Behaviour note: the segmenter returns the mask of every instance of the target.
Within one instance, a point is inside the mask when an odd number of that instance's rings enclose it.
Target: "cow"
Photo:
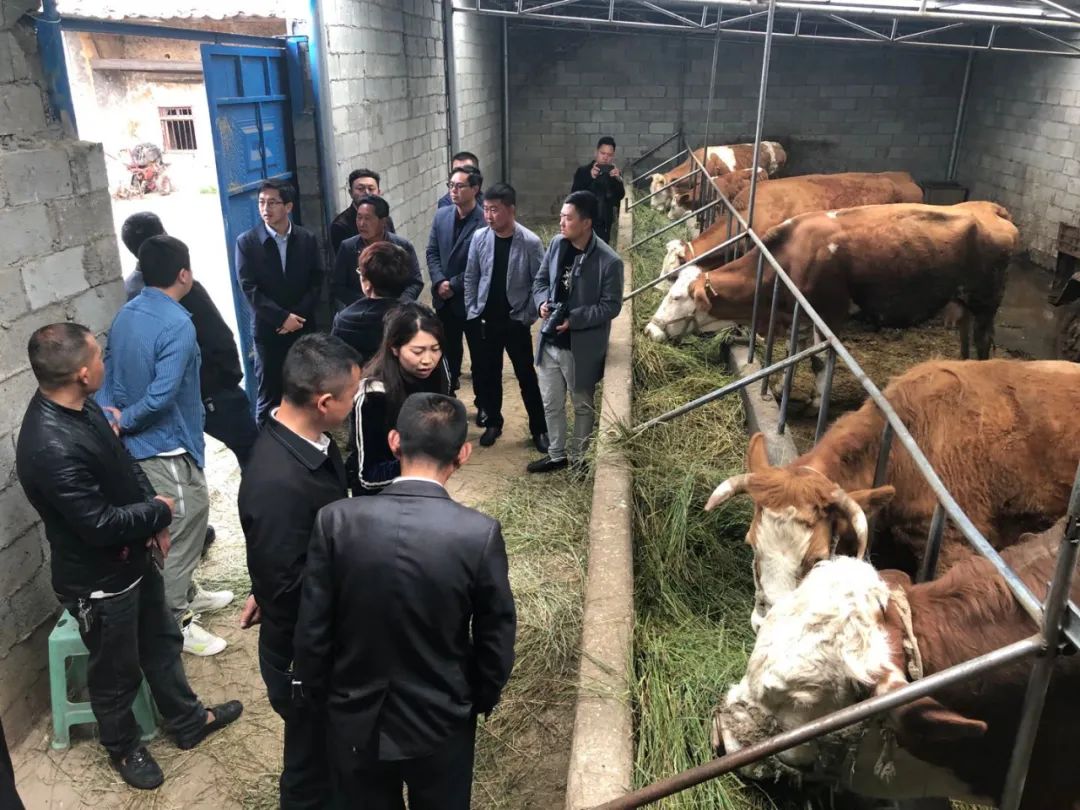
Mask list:
[[[778,601],[760,629],[744,678],[730,688],[713,719],[713,744],[718,754],[732,752],[870,697],[886,694],[915,681],[1035,634],[1039,630],[989,561],[979,556],[962,561],[938,579],[915,585],[903,571],[878,571],[864,561],[841,557],[816,563],[798,588]],[[899,799],[939,796],[995,806],[1002,793],[1033,659],[1025,659],[957,683],[863,723],[786,751],[743,771],[757,780],[784,774],[831,782],[836,787],[866,796]],[[1076,655],[1057,658],[1020,806],[1022,810],[1078,810],[1080,806],[1080,733],[1080,660]],[[1045,598],[1067,524],[1063,518],[1042,534],[1025,534],[1001,556],[1040,601]],[[1080,590],[1074,578],[1071,599],[1080,602]]]
[[[1065,512],[1080,456],[1080,420],[1075,419],[1075,403],[1080,401],[1080,365],[1062,361],[932,361],[918,364],[890,382],[883,394],[961,509],[994,548],[1006,548],[1017,540],[1021,529],[1042,529]],[[923,554],[937,500],[909,453],[897,442],[892,445],[883,486],[872,486],[885,420],[875,403],[869,399],[858,410],[839,417],[816,446],[784,467],[770,467],[761,433],[750,439],[747,472],[728,479],[715,489],[704,508],[709,511],[738,495],[750,495],[756,509],[745,539],[754,551],[755,604],[750,623],[757,629],[773,604],[792,590],[815,564],[835,553],[864,557],[868,542],[867,516],[876,514],[874,552],[877,562],[913,573]],[[940,549],[939,570],[946,571],[972,554],[960,531],[947,522]]]
[[[990,357],[994,316],[1004,295],[1006,270],[1020,240],[1007,209],[991,202],[969,202],[950,206],[911,204],[877,205],[800,215],[770,230],[762,241],[831,329],[840,326],[855,308],[877,326],[906,327],[924,322],[944,309],[960,326],[961,356],[969,356],[969,333],[973,331],[978,359]],[[706,309],[713,322],[731,321],[748,324],[751,318],[759,250],[755,249],[716,270],[703,271],[693,264],[682,271],[645,329],[653,340],[677,339],[702,325],[696,310]],[[764,264],[763,295],[754,329],[766,333],[775,274],[769,263]],[[792,301],[785,287],[780,298],[779,322],[787,324]]]
[[[727,199],[732,199],[742,193],[749,187],[753,171],[752,169],[743,169],[713,178],[717,188]],[[689,191],[679,192],[672,201],[668,213],[671,219],[678,219],[695,210],[699,206],[697,190],[693,189]],[[692,234],[696,234],[698,230],[697,217],[688,221],[687,225]],[[764,169],[758,168],[758,181],[759,185],[770,178]]]
[[[909,202],[918,203],[923,201],[922,191],[908,172],[886,172],[882,173],[851,173],[807,175],[777,179],[758,187],[755,199],[753,229],[761,235],[784,221],[804,213],[853,207],[865,205]],[[721,216],[711,227],[692,241],[672,240],[667,243],[662,272],[667,272],[719,245],[729,237],[726,216]],[[749,204],[749,187],[729,199],[745,220]],[[700,260],[699,267],[710,269],[724,263],[723,255],[718,253]]]
[[[736,171],[753,169],[753,143],[744,143],[696,149],[693,153],[697,160],[703,164],[709,176],[720,176]],[[658,192],[651,199],[652,208],[665,210],[677,193],[691,191],[696,177],[685,180],[661,191],[667,185],[688,177],[697,164],[689,159],[668,172],[652,174],[650,180],[650,192]],[[782,144],[770,141],[761,141],[759,153],[759,166],[770,176],[774,175],[786,164],[787,156]]]

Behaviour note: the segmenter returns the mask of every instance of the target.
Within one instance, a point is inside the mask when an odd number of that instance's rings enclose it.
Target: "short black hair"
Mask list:
[[[564,199],[564,204],[568,204],[573,205],[581,217],[589,219],[593,222],[597,221],[599,206],[598,199],[591,191],[585,190],[580,190],[571,193]]]
[[[448,176],[448,180],[458,173],[465,173],[467,176],[467,182],[470,187],[482,187],[483,177],[479,169],[466,166],[451,170]]]
[[[473,166],[475,166],[479,171],[480,165],[479,160],[475,154],[467,151],[461,151],[454,154],[451,161],[451,165],[456,161],[471,161]]]
[[[316,333],[303,336],[289,349],[284,362],[282,373],[284,399],[297,406],[306,406],[313,398],[325,393],[340,395],[353,371],[360,363],[354,350],[338,337],[323,333]]]
[[[283,204],[295,203],[295,189],[290,183],[272,180],[266,180],[260,185],[259,192],[260,194],[266,191],[277,191]]]
[[[127,248],[133,255],[137,256],[141,246],[149,237],[164,234],[165,230],[160,219],[155,213],[148,211],[134,213],[124,221],[121,230],[121,240]]]
[[[372,286],[376,295],[382,298],[399,298],[409,284],[411,275],[408,256],[404,249],[387,241],[379,241],[365,247],[358,256],[358,271]]]
[[[365,177],[369,177],[375,180],[377,186],[381,186],[381,179],[379,174],[373,170],[362,168],[354,170],[349,174],[347,184],[347,190],[351,191],[353,183],[358,179]]]
[[[46,390],[53,390],[72,381],[72,376],[87,364],[90,349],[88,339],[92,332],[80,323],[60,322],[40,327],[30,337],[27,347],[29,362],[40,387]]]
[[[613,150],[617,148],[616,142],[613,137],[609,136],[602,136],[597,142],[596,149],[606,145],[611,146]]]
[[[409,395],[405,400],[398,415],[395,427],[400,435],[400,454],[403,459],[424,458],[435,462],[442,467],[449,466],[457,457],[467,438],[468,420],[464,404],[456,398],[435,393],[420,392]]]
[[[185,243],[174,237],[163,234],[148,238],[139,249],[138,258],[145,285],[149,287],[166,288],[174,285],[181,270],[190,268],[190,256],[188,248]]]
[[[360,206],[367,205],[371,205],[374,209],[376,216],[380,219],[384,219],[390,216],[390,209],[389,205],[384,198],[376,195],[364,195],[354,204],[358,210]]]
[[[514,188],[508,184],[500,182],[493,185],[484,193],[484,201],[494,201],[501,202],[508,206],[516,206],[516,192]]]

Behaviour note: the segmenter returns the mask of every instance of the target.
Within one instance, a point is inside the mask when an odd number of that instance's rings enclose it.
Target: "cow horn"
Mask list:
[[[833,502],[836,506],[848,519],[857,538],[857,544],[856,559],[864,559],[868,543],[868,526],[865,514],[861,507],[843,490],[838,487],[833,494]]]
[[[752,474],[746,473],[731,477],[718,486],[710,496],[705,506],[705,511],[710,511],[735,496],[747,491]]]

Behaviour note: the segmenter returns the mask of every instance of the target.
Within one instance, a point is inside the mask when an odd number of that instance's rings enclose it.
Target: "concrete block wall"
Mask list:
[[[570,185],[574,168],[590,160],[598,137],[610,133],[619,144],[617,162],[626,163],[677,130],[681,121],[695,145],[703,138],[712,51],[712,40],[662,35],[636,36],[512,28],[510,91],[512,173],[526,215],[551,214]],[[764,130],[766,137],[782,142],[789,151],[788,173],[909,169],[918,179],[942,179],[946,171],[964,67],[963,55],[860,46],[804,45],[781,42],[774,44]],[[709,139],[714,144],[747,141],[753,137],[761,64],[761,46],[757,43],[722,41]]]
[[[6,238],[0,256],[0,433],[0,711],[9,740],[18,740],[48,704],[46,642],[59,607],[50,584],[49,553],[41,525],[19,486],[14,470],[14,448],[22,413],[36,386],[26,358],[26,343],[31,333],[42,324],[66,320],[76,321],[103,335],[123,300],[119,256],[112,223],[102,146],[64,137],[48,112],[33,31],[17,20],[34,2],[4,3],[0,32],[0,226]]]
[[[958,180],[970,186],[972,199],[991,199],[1008,207],[1020,231],[1022,242],[1034,261],[1051,269],[1056,264],[1058,224],[1080,225],[1080,62],[1072,58],[979,54],[975,61],[958,164]]]
[[[470,14],[456,13],[453,18],[455,68],[458,102],[458,149],[473,152],[479,158],[486,186],[502,180],[502,134],[501,124],[502,96],[502,22],[497,18]]]

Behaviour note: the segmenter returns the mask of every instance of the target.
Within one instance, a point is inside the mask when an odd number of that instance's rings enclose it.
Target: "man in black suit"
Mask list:
[[[283,368],[283,404],[272,412],[255,445],[252,464],[239,489],[238,507],[247,547],[247,563],[253,589],[240,619],[243,628],[262,621],[258,643],[260,668],[271,705],[285,722],[283,771],[279,780],[281,810],[322,810],[330,805],[331,788],[325,741],[325,720],[321,713],[299,711],[292,705],[290,668],[293,658],[293,632],[299,607],[301,582],[312,527],[319,509],[347,495],[345,469],[339,450],[326,431],[339,427],[350,412],[359,385],[360,371],[354,352],[340,339],[323,334],[303,336],[289,351]]]
[[[410,810],[469,810],[476,716],[493,711],[513,667],[516,620],[500,523],[449,498],[444,484],[470,456],[465,408],[457,399],[421,392],[408,397],[389,436],[390,447],[401,462],[401,475],[377,496],[333,503],[319,511],[309,548],[294,642],[294,698],[328,706],[329,749],[336,787],[350,806],[373,810],[402,809],[402,785],[408,786]]]
[[[238,236],[236,247],[236,270],[239,283],[253,313],[253,337],[255,348],[255,370],[258,386],[256,421],[261,428],[271,409],[281,402],[282,370],[287,352],[301,335],[315,331],[315,316],[320,297],[323,272],[318,244],[312,231],[291,223],[290,217],[294,203],[294,190],[287,184],[268,180],[259,188],[258,203],[262,223]]]

